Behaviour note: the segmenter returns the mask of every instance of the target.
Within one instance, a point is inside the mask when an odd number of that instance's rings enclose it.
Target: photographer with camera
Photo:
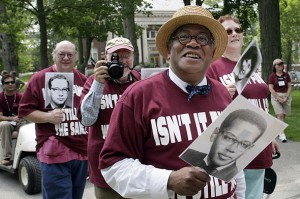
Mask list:
[[[78,117],[83,125],[89,126],[88,143],[88,158],[89,178],[90,182],[94,184],[95,190],[95,195],[97,199],[104,198],[110,198],[117,199],[122,198],[119,194],[109,187],[103,178],[99,169],[99,155],[104,143],[107,133],[109,123],[112,112],[118,100],[125,90],[129,86],[140,79],[140,75],[137,71],[133,70],[134,49],[131,43],[128,39],[119,37],[109,40],[106,45],[105,52],[105,60],[101,60],[96,63],[94,69],[94,74],[89,77],[84,86],[81,104],[78,110]]]

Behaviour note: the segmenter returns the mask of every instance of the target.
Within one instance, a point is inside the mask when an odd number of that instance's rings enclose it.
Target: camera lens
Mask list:
[[[110,77],[113,79],[119,79],[123,76],[124,68],[122,65],[114,64],[112,64],[109,68],[108,72]]]

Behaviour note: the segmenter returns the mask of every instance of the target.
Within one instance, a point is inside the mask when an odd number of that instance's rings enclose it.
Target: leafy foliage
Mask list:
[[[19,69],[25,68],[26,63],[27,64],[25,56],[20,57],[19,54],[22,54],[22,47],[24,46],[23,42],[26,37],[26,33],[24,33],[24,29],[30,25],[30,16],[23,16],[23,10],[18,7],[13,6],[9,0],[1,0],[0,3],[1,8],[0,19],[1,23],[0,24],[0,33],[4,36],[1,40],[1,52],[4,50],[10,50],[6,53],[1,53],[2,57],[1,58],[2,63],[1,70],[3,69],[5,64],[5,69],[9,71],[14,70],[19,71]],[[3,49],[6,45],[8,45],[8,49]],[[18,67],[19,64],[23,67]]]
[[[300,30],[299,26],[300,22],[300,14],[299,12],[300,8],[300,4],[299,0],[281,0],[280,3],[280,10],[281,10],[280,14],[281,22],[280,24],[281,34],[282,52],[283,58],[289,65],[293,63],[298,62],[299,58],[299,53],[298,55],[299,50],[296,45],[293,46],[293,43],[298,44],[300,41]]]

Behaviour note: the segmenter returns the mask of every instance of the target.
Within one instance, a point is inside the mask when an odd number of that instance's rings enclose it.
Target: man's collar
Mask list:
[[[174,73],[170,67],[169,68],[169,76],[171,80],[172,81],[180,88],[185,92],[188,93],[186,90],[186,86],[189,85],[189,84],[183,81]],[[203,79],[198,85],[198,86],[207,85],[207,79],[205,75]]]

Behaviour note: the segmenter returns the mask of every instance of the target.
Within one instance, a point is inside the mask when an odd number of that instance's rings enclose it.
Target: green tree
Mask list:
[[[40,52],[40,65],[42,69],[48,67],[48,48],[53,48],[53,43],[48,44],[48,35],[52,38],[64,38],[73,41],[76,37],[79,41],[83,38],[86,38],[88,48],[95,37],[103,41],[108,31],[113,30],[112,32],[116,32],[115,29],[119,26],[114,23],[120,19],[117,9],[114,7],[115,1],[111,0],[104,0],[100,1],[96,0],[88,0],[84,1],[78,0],[51,0],[53,1],[37,0],[35,5],[31,0],[11,0],[11,3],[15,6],[21,8],[26,12],[32,14],[35,18],[36,23],[39,25],[39,34],[40,42],[39,46]],[[83,59],[83,54],[81,50],[80,55],[81,64],[87,63],[87,59]],[[89,54],[84,56],[89,57]],[[79,44],[81,47],[81,42]]]
[[[18,72],[19,61],[18,52],[20,48],[22,39],[24,39],[23,29],[27,26],[26,21],[27,17],[22,16],[20,9],[11,6],[7,0],[0,0],[0,6],[1,10],[0,19],[1,22],[0,27],[0,39],[1,49],[0,51],[2,63],[5,70],[10,71],[14,70]]]
[[[300,40],[300,31],[299,27],[300,21],[300,4],[299,0],[280,0],[280,22],[281,32],[282,54],[282,58],[287,61],[286,62],[288,67],[289,70],[290,68],[292,63],[296,62],[299,58],[297,45],[299,44]]]
[[[61,1],[55,3],[59,4],[66,9],[60,9],[54,10],[52,14],[49,17],[49,24],[53,29],[55,33],[64,37],[65,38],[71,37],[72,38],[77,38],[78,47],[79,55],[79,62],[78,69],[83,73],[87,64],[90,55],[90,51],[92,42],[95,38],[99,41],[106,41],[108,32],[112,32],[115,34],[119,35],[123,34],[122,16],[118,10],[119,6],[116,6],[116,1],[108,1],[110,0],[102,1],[93,0],[79,1],[72,1],[72,6],[66,6],[66,1],[59,0]],[[85,46],[87,51],[83,52],[83,46]],[[61,23],[56,23],[59,21]]]

